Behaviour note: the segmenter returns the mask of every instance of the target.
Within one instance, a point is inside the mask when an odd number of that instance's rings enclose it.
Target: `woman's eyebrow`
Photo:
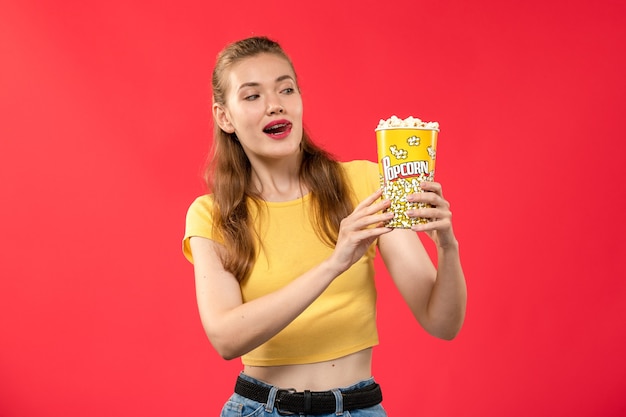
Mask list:
[[[281,76],[276,79],[276,82],[280,82],[285,80],[288,79],[289,79],[295,82],[295,81],[291,75],[286,74]]]
[[[257,82],[247,82],[240,85],[239,86],[237,90],[239,91],[240,90],[247,87],[257,87],[261,84]]]
[[[256,87],[260,86],[260,82],[256,82],[252,81],[254,82],[246,82],[240,85],[237,90],[239,91],[240,90],[247,87]],[[291,80],[295,82],[295,81],[291,75],[286,74],[281,76],[277,77],[275,81],[280,82],[286,80]]]

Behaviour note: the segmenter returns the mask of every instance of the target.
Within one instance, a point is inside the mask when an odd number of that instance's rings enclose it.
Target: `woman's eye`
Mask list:
[[[282,90],[282,92],[286,94],[291,94],[295,91],[294,88],[289,87]]]
[[[254,95],[249,95],[244,97],[244,100],[248,101],[252,101],[257,99],[260,96],[257,94],[252,94]]]

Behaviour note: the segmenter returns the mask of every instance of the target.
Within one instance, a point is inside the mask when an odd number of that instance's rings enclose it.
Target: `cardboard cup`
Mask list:
[[[423,203],[413,203],[406,200],[408,194],[423,192],[420,186],[422,181],[434,181],[437,140],[439,129],[423,128],[392,127],[376,129],[378,156],[378,162],[381,185],[383,189],[383,199],[391,199],[391,205],[388,211],[394,211],[395,217],[386,224],[387,227],[400,228],[409,228],[413,225],[428,222],[427,218],[411,218],[406,215],[406,210],[430,207]]]

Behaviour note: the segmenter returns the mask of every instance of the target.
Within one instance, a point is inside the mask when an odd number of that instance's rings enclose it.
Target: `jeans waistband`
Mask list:
[[[379,385],[372,379],[366,380],[349,387],[324,391],[311,391],[307,390],[300,392],[290,389],[282,389],[265,383],[243,374],[238,377],[234,392],[244,397],[266,405],[266,411],[271,412],[275,406],[280,413],[286,415],[299,413],[314,414],[320,414],[335,413],[339,415],[345,410],[353,410],[375,406],[382,402],[382,393]]]

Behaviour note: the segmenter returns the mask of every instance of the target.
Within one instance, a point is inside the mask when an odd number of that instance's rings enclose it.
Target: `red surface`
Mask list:
[[[375,159],[374,129],[380,117],[412,115],[441,123],[437,176],[451,202],[469,288],[466,326],[454,342],[439,341],[425,334],[413,320],[381,266],[379,276],[381,345],[375,349],[375,374],[385,389],[385,406],[391,416],[623,416],[626,412],[626,281],[624,277],[624,113],[626,109],[626,6],[620,1],[439,2],[399,1],[394,3],[317,1],[312,3],[183,1],[175,2],[43,2],[7,0],[0,5],[0,417],[61,416],[215,416],[232,389],[239,362],[223,362],[214,352],[202,331],[195,305],[192,269],[180,252],[186,207],[203,190],[200,174],[210,141],[210,73],[216,52],[227,42],[253,34],[268,34],[281,42],[294,59],[304,93],[305,121],[315,139],[343,159]]]

